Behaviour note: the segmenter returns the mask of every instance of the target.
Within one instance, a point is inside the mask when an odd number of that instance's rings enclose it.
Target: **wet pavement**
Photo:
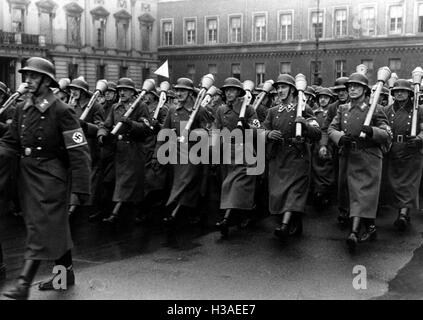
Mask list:
[[[349,254],[345,242],[348,232],[337,225],[335,207],[320,214],[310,209],[304,220],[304,235],[282,243],[274,237],[273,230],[276,225],[275,217],[266,217],[255,226],[243,230],[232,229],[228,240],[222,240],[219,233],[211,228],[217,217],[211,215],[205,228],[182,223],[174,237],[169,237],[161,225],[157,223],[160,217],[149,226],[137,227],[130,222],[122,222],[114,227],[88,221],[87,214],[80,212],[71,224],[75,246],[73,253],[77,285],[65,292],[39,292],[35,284],[49,276],[52,264],[44,263],[36,278],[30,299],[54,299],[58,300],[79,299],[179,299],[185,300],[212,299],[232,300],[237,299],[258,300],[291,299],[423,299],[423,249],[422,244],[423,214],[413,214],[411,228],[403,234],[398,233],[392,225],[395,215],[393,210],[384,210],[378,220],[378,239],[370,243],[361,244],[355,254]],[[24,244],[24,229],[20,218],[9,217],[3,222],[8,224],[6,239],[3,245],[8,271],[7,281],[0,285],[0,292],[8,287],[18,274],[22,260]],[[367,289],[357,290],[353,286],[353,268],[358,265],[365,266],[367,273]]]

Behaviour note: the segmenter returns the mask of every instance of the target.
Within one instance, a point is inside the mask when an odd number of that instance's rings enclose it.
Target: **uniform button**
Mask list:
[[[393,117],[394,117],[394,114],[390,115]]]
[[[347,115],[349,114],[345,114],[345,117],[349,116]]]
[[[42,140],[42,137],[40,137],[36,138],[40,141]]]
[[[21,125],[22,128],[25,128],[25,125]]]
[[[37,147],[36,149],[39,151],[43,150],[42,149],[42,147]]]
[[[407,122],[408,125],[411,125],[409,124],[411,123]]]
[[[45,119],[45,116],[41,116],[40,119],[43,120]]]
[[[345,125],[347,122],[345,119],[344,121]]]

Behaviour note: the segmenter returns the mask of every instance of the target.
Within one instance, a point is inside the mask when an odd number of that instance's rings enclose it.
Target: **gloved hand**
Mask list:
[[[250,126],[245,118],[241,118],[239,119],[242,125],[242,129],[250,129]]]
[[[366,137],[367,135],[370,139],[373,135],[373,128],[370,126],[363,125],[361,129],[362,132],[366,134]]]
[[[101,135],[97,137],[98,145],[100,146],[104,146],[104,138],[105,136],[103,135]]]
[[[338,143],[339,148],[340,147],[343,146],[347,147],[351,146],[352,142],[353,142],[353,138],[352,137],[347,135],[343,135],[340,139]]]
[[[157,158],[153,157],[151,161],[151,166],[154,171],[160,170],[159,169],[161,165],[159,164],[161,163],[159,163]]]
[[[78,199],[80,205],[84,205],[84,204],[88,203],[89,197],[89,195],[88,194],[74,193],[73,192],[73,196]]]
[[[151,120],[151,126],[152,126],[155,133],[157,134],[161,129],[161,127],[158,121],[159,120]]]
[[[282,133],[280,131],[276,130],[273,130],[268,133],[268,139],[278,141],[282,141],[283,139]]]
[[[407,148],[412,148],[421,149],[423,146],[423,140],[420,138],[419,137],[407,136],[406,139],[407,140],[406,143]]]
[[[133,121],[127,117],[123,116],[120,121],[122,122],[124,126],[124,130],[126,131],[131,130],[133,125]]]
[[[325,159],[330,159],[331,157],[328,150],[327,146],[323,145],[321,147],[320,145],[319,154],[319,158],[324,160]]]
[[[84,132],[86,132],[88,129],[88,123],[84,120],[79,119],[79,122],[81,127]]]

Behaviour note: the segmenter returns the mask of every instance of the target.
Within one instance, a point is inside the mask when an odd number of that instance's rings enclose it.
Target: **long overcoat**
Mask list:
[[[56,260],[73,247],[68,218],[68,189],[73,193],[84,195],[90,195],[90,158],[87,141],[73,110],[54,96],[50,89],[47,94],[35,100],[29,99],[18,105],[9,131],[0,140],[0,166],[6,161],[19,161],[18,172],[18,188],[21,207],[26,226],[27,234],[25,259]],[[1,188],[7,187],[2,184]]]

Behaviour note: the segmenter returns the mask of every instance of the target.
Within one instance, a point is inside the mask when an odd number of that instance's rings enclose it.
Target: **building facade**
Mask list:
[[[411,78],[411,71],[417,66],[423,65],[423,0],[267,0],[159,0],[158,7],[159,35],[159,59],[163,61],[169,59],[171,77],[174,82],[178,76],[189,75],[197,84],[204,74],[211,73],[216,75],[218,86],[226,77],[234,76],[243,80],[250,79],[258,83],[268,79],[275,79],[279,73],[304,74],[310,84],[320,82],[329,87],[337,77],[348,75],[353,72],[358,64],[368,65],[368,74],[371,82],[375,82],[378,67],[387,66],[400,77]]]
[[[119,77],[127,76],[133,78],[140,88],[145,78],[154,77],[153,72],[158,68],[157,45],[158,34],[157,17],[157,0],[42,0],[38,1],[30,0],[0,0],[0,81],[7,83],[13,90],[21,81],[21,75],[17,72],[25,60],[32,56],[41,56],[52,60],[56,67],[58,78],[67,77],[72,79],[83,75],[93,89],[98,79],[107,79],[117,81]]]

